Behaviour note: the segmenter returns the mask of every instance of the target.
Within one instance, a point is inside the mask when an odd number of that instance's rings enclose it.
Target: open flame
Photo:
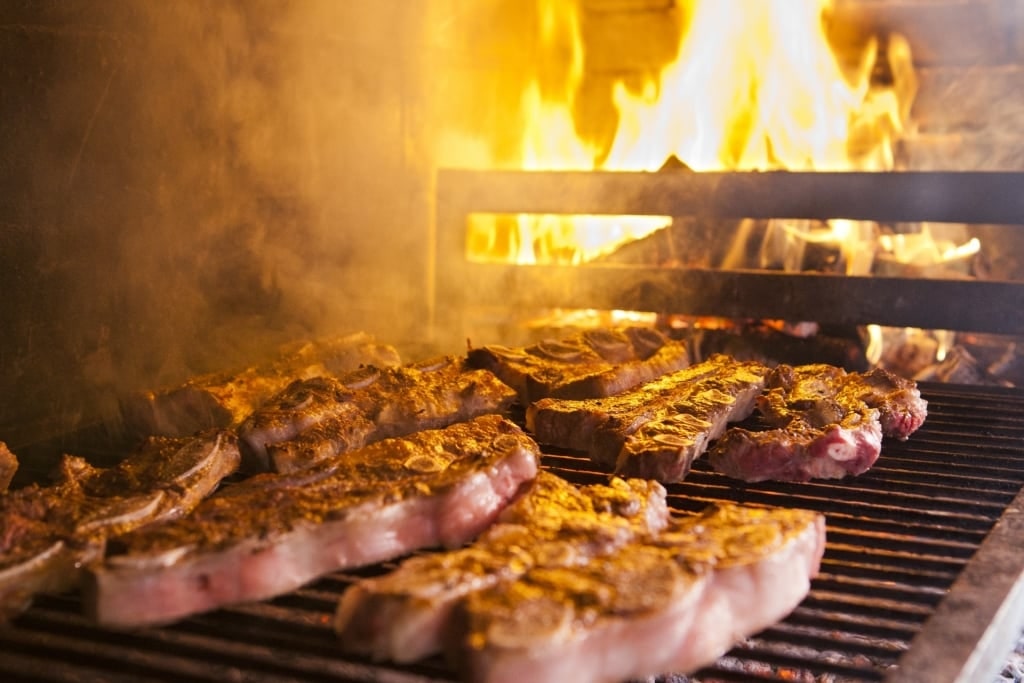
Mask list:
[[[908,46],[899,36],[890,38],[887,48],[892,85],[871,84],[879,46],[871,39],[856,59],[841,61],[832,49],[827,32],[832,0],[683,0],[674,16],[683,23],[677,57],[657,74],[631,89],[623,78],[612,85],[617,120],[611,140],[586,140],[577,133],[576,119],[586,64],[579,2],[571,0],[538,0],[541,57],[535,77],[523,91],[520,159],[511,163],[525,170],[594,170],[658,171],[673,157],[695,171],[728,170],[887,170],[893,167],[893,142],[904,128],[915,88]],[[669,224],[669,217],[519,215],[509,238],[497,242],[484,234],[495,232],[494,221],[476,221],[470,228],[470,259],[520,263],[575,263],[587,261]],[[829,225],[835,239],[852,232],[844,222]]]

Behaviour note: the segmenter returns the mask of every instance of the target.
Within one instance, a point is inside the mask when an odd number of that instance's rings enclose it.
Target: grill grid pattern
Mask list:
[[[923,384],[931,412],[923,428],[906,442],[886,442],[877,466],[859,478],[835,482],[801,484],[765,483],[744,485],[721,477],[700,460],[686,481],[668,486],[672,508],[681,513],[695,512],[714,501],[810,508],[825,513],[828,521],[828,543],[821,573],[806,600],[784,622],[761,633],[694,677],[702,681],[716,681],[797,680],[881,681],[891,672],[1024,483],[1024,391]],[[330,621],[337,598],[354,579],[387,571],[388,564],[334,574],[279,599],[204,614],[165,628],[118,634],[93,627],[80,614],[76,596],[44,596],[10,626],[0,628],[0,679],[71,681],[226,681],[370,681],[404,683],[453,680],[456,674],[438,657],[410,666],[394,667],[342,656],[336,649]],[[584,458],[563,452],[546,454],[544,466],[576,483],[593,483],[607,478]],[[1008,651],[1018,634],[1002,634]]]

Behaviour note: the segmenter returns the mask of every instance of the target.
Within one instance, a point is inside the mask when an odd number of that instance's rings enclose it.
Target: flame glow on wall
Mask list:
[[[665,21],[680,20],[680,39],[675,59],[640,84],[624,79],[613,83],[611,96],[615,106],[614,137],[598,142],[578,135],[579,97],[588,62],[581,29],[581,4],[565,0],[537,0],[541,55],[535,76],[522,93],[520,158],[510,164],[524,170],[588,170],[657,171],[673,158],[695,171],[810,170],[892,170],[893,144],[905,127],[915,87],[909,48],[899,36],[889,37],[886,52],[891,82],[883,86],[872,84],[879,49],[872,39],[855,59],[839,60],[828,38],[831,0],[681,0],[677,13],[665,13]],[[514,230],[495,230],[496,217],[472,222],[468,255],[475,260],[523,263],[576,263],[588,261],[669,224],[669,217],[519,215]],[[506,235],[496,243],[494,234]]]

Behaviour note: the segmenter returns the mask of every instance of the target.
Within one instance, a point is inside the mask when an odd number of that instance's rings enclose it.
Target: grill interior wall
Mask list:
[[[470,0],[359,0],[343,3],[228,0],[213,7],[199,0],[126,6],[54,1],[3,3],[0,7],[0,159],[0,232],[3,250],[0,358],[6,388],[0,397],[0,429],[12,446],[115,410],[121,391],[176,383],[195,373],[249,361],[280,341],[338,330],[367,329],[393,342],[421,338],[428,301],[434,169],[472,156],[458,130],[498,139],[517,109],[525,70],[538,56],[536,21],[526,3]],[[1013,125],[1024,109],[1024,9],[1014,0],[840,0],[837,40],[857,42],[867,31],[900,31],[909,37],[917,57],[921,86],[914,112],[919,132],[903,142],[906,162],[915,169],[1024,169],[1024,131]],[[583,0],[591,93],[619,73],[656,68],[672,54],[677,38],[666,18],[676,4],[671,0]],[[1006,248],[995,261],[1003,273],[1020,276],[1019,248]],[[1014,235],[991,227],[1003,243]]]

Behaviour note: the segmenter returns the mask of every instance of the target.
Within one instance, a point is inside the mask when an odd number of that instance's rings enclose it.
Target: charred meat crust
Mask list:
[[[207,500],[187,517],[116,538],[104,563],[91,569],[83,591],[86,612],[103,625],[126,627],[167,622],[229,604],[266,599],[289,591],[329,571],[384,561],[424,547],[462,545],[485,529],[525,482],[536,476],[540,449],[518,426],[499,416],[489,415],[443,429],[422,431],[406,437],[384,440],[294,474],[257,475]]]
[[[540,472],[527,491],[502,512],[498,519],[473,545],[456,551],[413,557],[385,576],[363,580],[349,588],[341,598],[334,623],[343,650],[383,660],[410,662],[441,651],[454,605],[469,593],[515,577],[536,566],[580,566],[599,556],[612,553],[641,534],[658,532],[669,521],[664,488],[654,481],[612,479],[608,485],[575,486],[551,473]]]
[[[640,679],[668,672],[688,672],[715,660],[736,642],[785,617],[807,595],[811,579],[817,574],[824,549],[824,520],[821,514],[799,510],[762,509],[723,503],[697,516],[673,520],[664,531],[640,538],[612,554],[600,556],[581,566],[534,566],[516,578],[471,593],[455,607],[446,650],[467,681],[615,681]]]
[[[466,370],[463,359],[443,357],[423,363],[392,368],[365,367],[337,378],[321,377],[294,382],[246,419],[239,428],[243,453],[243,469],[250,472],[293,472],[340,453],[347,452],[382,439],[406,435],[420,430],[440,428],[486,414],[505,414],[515,399],[515,392],[487,370]]]
[[[717,354],[707,360],[643,385],[632,391],[602,399],[576,400],[544,399],[529,405],[526,414],[526,425],[542,443],[585,452],[597,463],[623,476],[645,477],[665,482],[676,481],[686,476],[694,459],[703,453],[709,442],[721,434],[728,423],[745,419],[754,410],[754,401],[761,391],[769,368],[757,362],[740,361]]]
[[[82,568],[101,557],[106,540],[111,536],[187,513],[237,469],[240,459],[236,437],[230,432],[216,430],[188,438],[153,437],[117,466],[107,469],[94,468],[81,458],[65,455],[55,475],[56,481],[52,486],[33,485],[0,495],[0,617],[10,617],[27,607],[33,596],[41,592],[60,592],[77,586]]]
[[[914,382],[880,369],[864,373],[849,373],[835,366],[814,364],[799,366],[780,365],[768,375],[767,389],[757,400],[758,411],[770,429],[757,431],[733,428],[710,449],[709,460],[716,470],[731,477],[748,481],[776,480],[797,482],[862,474],[876,462],[881,452],[883,435],[904,440],[920,427],[927,415],[927,405]]]
[[[17,458],[9,449],[5,443],[0,442],[0,493],[6,490],[10,484],[19,467],[19,463]]]
[[[189,436],[200,430],[216,427],[225,428],[236,426],[267,400],[295,380],[353,371],[366,363],[388,368],[401,363],[398,352],[391,346],[377,343],[364,332],[339,337],[286,345],[273,360],[234,372],[204,374],[193,378],[181,385],[160,390],[134,393],[121,400],[121,415],[128,433],[140,435]]]
[[[665,374],[688,367],[690,359],[686,344],[669,338],[652,328],[639,327],[596,328],[562,340],[546,340],[523,348],[489,345],[469,349],[467,356],[468,365],[491,370],[504,382],[515,389],[523,405],[547,397],[582,399],[608,396],[626,391]]]

